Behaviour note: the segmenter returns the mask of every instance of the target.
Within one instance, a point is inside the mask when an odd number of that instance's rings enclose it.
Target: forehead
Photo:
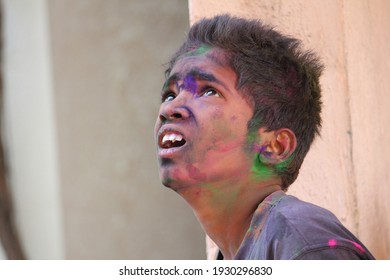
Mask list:
[[[228,58],[228,53],[223,50],[218,48],[214,48],[207,46],[203,45],[199,47],[186,53],[179,58],[175,64],[172,69],[174,69],[179,63],[184,61],[201,62],[203,61],[208,63],[217,65],[221,67],[229,67]]]
[[[190,76],[195,79],[200,80],[212,81],[216,80],[229,80],[235,83],[236,79],[236,74],[230,66],[228,62],[228,55],[224,51],[214,48],[201,47],[191,51],[180,57],[173,66],[168,76],[167,82],[182,80]]]

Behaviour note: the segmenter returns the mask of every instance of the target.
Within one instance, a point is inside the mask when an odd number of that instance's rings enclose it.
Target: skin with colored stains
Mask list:
[[[258,155],[255,155],[253,161],[252,172],[255,178],[256,178],[260,180],[266,180],[270,178],[274,175],[271,169],[263,163],[260,160]]]
[[[261,200],[270,193],[280,189],[280,179],[274,175],[269,167],[258,161],[259,148],[263,145],[260,134],[248,132],[248,124],[253,115],[253,107],[236,87],[237,75],[225,62],[225,54],[217,49],[204,48],[198,51],[193,51],[179,59],[170,72],[162,91],[160,111],[156,122],[155,131],[160,169],[160,176],[163,184],[179,193],[191,206],[206,232],[217,241],[218,245],[224,252],[225,258],[232,258],[248,228],[253,211]],[[220,236],[228,228],[228,234]]]
[[[236,75],[229,67],[221,67],[218,63],[214,63],[216,52],[211,50],[213,59],[206,53],[199,56],[186,56],[177,62],[168,78],[163,90],[162,101],[159,117],[156,123],[156,139],[161,140],[161,136],[173,131],[183,136],[185,140],[185,145],[171,149],[159,149],[160,167],[160,173],[162,180],[166,185],[166,178],[170,178],[170,187],[175,189],[216,181],[220,181],[233,175],[248,174],[251,170],[253,154],[248,153],[246,146],[247,130],[247,124],[253,113],[251,106],[235,88]],[[235,117],[235,126],[229,126],[231,117]]]
[[[186,56],[197,56],[204,55],[204,54],[212,49],[211,47],[206,45],[202,45],[201,47],[197,48],[194,50],[187,53]]]

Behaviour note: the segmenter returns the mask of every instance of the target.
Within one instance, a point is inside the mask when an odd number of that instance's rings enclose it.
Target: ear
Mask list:
[[[296,148],[297,142],[294,132],[289,129],[285,128],[280,129],[275,131],[266,132],[263,128],[259,130],[262,147],[263,147],[260,152],[259,157],[262,162],[266,164],[277,164],[283,162],[289,158]]]

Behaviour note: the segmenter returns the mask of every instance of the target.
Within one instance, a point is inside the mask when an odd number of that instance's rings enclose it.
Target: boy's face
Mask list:
[[[157,143],[160,177],[163,184],[177,191],[196,185],[209,185],[235,178],[239,181],[241,176],[248,176],[253,160],[253,153],[248,145],[247,136],[248,136],[247,125],[253,114],[253,108],[236,89],[237,76],[233,70],[226,65],[222,52],[213,48],[203,53],[193,52],[177,61],[172,70],[162,90],[162,101],[155,127],[155,138]]]

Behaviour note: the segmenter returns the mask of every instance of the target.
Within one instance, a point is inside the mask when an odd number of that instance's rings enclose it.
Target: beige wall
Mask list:
[[[188,6],[184,0],[154,1],[100,0],[78,1],[48,0],[53,60],[55,100],[58,120],[59,159],[64,220],[66,257],[72,259],[193,259],[204,258],[202,231],[192,212],[175,193],[162,187],[158,178],[157,161],[153,136],[154,123],[157,115],[164,75],[162,66],[180,43],[189,25]]]
[[[27,257],[34,259],[204,259],[204,235],[191,210],[179,196],[163,187],[159,181],[153,136],[153,129],[158,110],[163,79],[163,65],[181,43],[189,24],[187,1],[121,0],[5,0],[6,29],[5,44],[6,124],[7,152],[10,164],[12,193],[15,201],[17,224]]]
[[[390,43],[390,1],[351,0],[347,1],[335,0],[330,1],[298,0],[287,1],[277,0],[235,0],[225,1],[223,6],[219,0],[190,0],[190,21],[194,22],[200,18],[222,13],[229,13],[250,18],[259,18],[275,26],[281,31],[301,39],[306,47],[316,50],[323,59],[326,69],[321,80],[324,106],[322,137],[317,139],[304,164],[299,178],[291,188],[290,192],[305,200],[310,201],[327,208],[334,212],[348,228],[362,240],[378,259],[390,259],[390,176],[390,133],[386,128],[390,119],[390,99],[388,95],[390,91],[390,81],[387,76],[390,71],[390,54],[388,50]]]

